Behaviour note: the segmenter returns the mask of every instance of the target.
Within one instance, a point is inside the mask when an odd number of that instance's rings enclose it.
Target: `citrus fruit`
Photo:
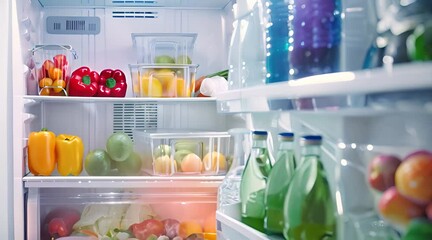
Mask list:
[[[133,150],[133,143],[130,137],[126,134],[121,132],[116,132],[118,133],[114,133],[107,139],[106,146],[107,152],[112,159],[112,160],[117,161],[124,161],[129,157]]]
[[[155,63],[158,64],[174,64],[175,62],[175,61],[171,56],[165,55],[159,55],[161,56],[156,56],[154,60]]]
[[[177,168],[177,165],[175,161],[176,160],[171,160],[169,156],[165,155],[163,156],[161,156],[155,159],[153,165],[155,174],[161,174],[163,175],[176,173],[175,172]]]
[[[101,176],[108,175],[111,169],[111,159],[107,152],[105,150],[101,149],[96,149],[96,150],[89,152],[87,156],[86,157],[84,166],[87,173],[91,176]]]
[[[118,161],[113,161],[115,164],[121,175],[137,175],[141,170],[142,162],[140,156],[136,152],[132,152],[128,158],[124,161],[116,162]]]
[[[141,84],[140,82],[141,90],[141,96],[146,97],[161,97],[162,95],[162,85],[160,81],[157,78],[153,77],[143,76],[141,79]]]
[[[202,164],[200,157],[198,156],[194,153],[189,153],[191,154],[188,154],[182,159],[181,164],[181,168],[182,172],[201,172]]]
[[[217,170],[217,166],[219,166],[219,170],[226,170],[226,159],[224,155],[218,152],[214,151],[206,154],[203,159],[203,170],[210,170],[215,171]]]

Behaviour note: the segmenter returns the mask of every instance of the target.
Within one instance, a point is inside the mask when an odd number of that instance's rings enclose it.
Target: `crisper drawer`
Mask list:
[[[202,239],[216,239],[216,221],[215,217],[217,197],[215,191],[201,192],[192,191],[172,192],[166,189],[114,189],[68,188],[64,189],[56,188],[30,188],[27,213],[27,234],[29,240],[38,239],[82,239],[130,239],[159,240]]]

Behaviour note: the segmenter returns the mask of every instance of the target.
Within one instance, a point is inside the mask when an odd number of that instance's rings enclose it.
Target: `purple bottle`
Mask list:
[[[341,19],[340,0],[289,0],[288,8],[290,16],[288,22],[290,49],[289,47],[290,79],[295,79],[313,75],[339,71],[339,52],[341,41]]]

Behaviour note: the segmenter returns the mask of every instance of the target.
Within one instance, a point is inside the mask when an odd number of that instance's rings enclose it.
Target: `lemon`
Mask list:
[[[157,78],[153,77],[143,76],[141,79],[141,96],[146,97],[161,97],[162,95],[162,85],[160,81]]]

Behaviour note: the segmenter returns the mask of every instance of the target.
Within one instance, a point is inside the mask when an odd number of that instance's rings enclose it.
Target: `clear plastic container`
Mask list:
[[[193,52],[195,41],[197,37],[197,33],[132,33],[133,45],[137,54],[137,63],[154,64],[191,64],[193,60]]]
[[[71,61],[77,58],[76,53],[70,45],[36,45],[32,50],[33,60],[35,64],[35,68],[33,70],[36,81],[38,85],[38,94],[45,96],[66,96],[68,84],[71,73]]]
[[[183,131],[166,129],[157,131],[147,130],[134,130],[135,149],[143,161],[143,170],[148,174],[161,176],[172,175],[218,175],[225,174],[229,167],[230,151],[230,135],[225,132],[213,132]]]
[[[198,65],[180,65],[172,64],[164,65],[130,64],[129,66],[131,74],[133,89],[133,96],[138,97],[191,97],[195,87],[195,78]]]
[[[216,205],[216,197],[214,192],[193,192],[187,189],[183,192],[174,192],[165,190],[133,189],[126,190],[122,189],[57,189],[42,189],[40,193],[41,201],[39,209],[39,216],[29,216],[31,222],[38,226],[39,233],[30,232],[32,238],[40,236],[36,239],[51,239],[48,228],[54,229],[64,226],[62,230],[69,229],[59,237],[86,236],[91,236],[95,239],[127,239],[131,238],[146,239],[153,234],[157,237],[166,236],[171,240],[178,236],[184,239],[193,234],[202,236],[208,239],[216,239],[216,221],[215,217]],[[57,221],[61,219],[66,221]]]

